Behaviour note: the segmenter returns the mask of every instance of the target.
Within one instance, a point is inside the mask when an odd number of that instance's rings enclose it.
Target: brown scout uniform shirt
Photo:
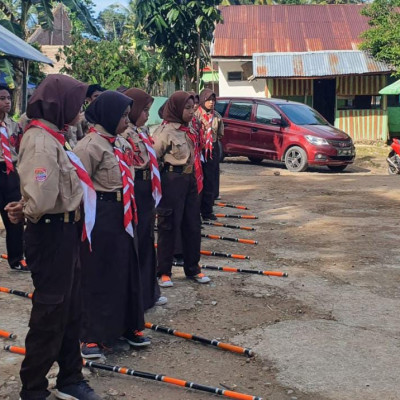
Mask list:
[[[16,141],[21,129],[20,128],[18,124],[14,121],[6,114],[4,120],[6,126],[9,139],[13,136]],[[12,145],[12,140],[10,140],[10,150],[13,163],[17,161],[18,157],[16,150]],[[0,162],[4,162],[3,152],[1,150],[1,146],[0,148]]]
[[[212,139],[214,144],[217,140],[221,140],[224,135],[224,126],[221,115],[216,111],[214,111],[214,117],[212,123]],[[197,118],[201,121],[203,127],[204,133],[205,136],[208,128],[208,123],[205,119],[202,114],[198,109],[195,114]],[[206,139],[205,137],[204,140]]]
[[[56,214],[74,211],[78,209],[80,205],[83,193],[80,181],[74,167],[71,163],[63,147],[58,140],[43,129],[38,127],[32,127],[25,132],[20,148],[18,164],[18,171],[20,176],[22,197],[25,199],[24,214],[31,222],[36,223],[45,214]],[[57,132],[58,128],[53,124],[47,121],[41,119],[39,120],[53,130]]]
[[[154,146],[158,159],[165,164],[168,163],[174,166],[180,166],[189,165],[193,166],[194,162],[194,143],[189,139],[184,131],[179,130],[181,123],[169,123],[164,125],[160,125],[153,134]]]
[[[92,180],[95,190],[103,192],[114,192],[119,191],[122,187],[122,179],[119,164],[114,154],[113,148],[111,144],[97,133],[95,132],[89,134],[79,141],[77,145],[74,149],[74,153],[79,157]],[[117,136],[115,146],[122,149],[125,154],[132,154],[132,149],[128,142],[121,136]],[[110,134],[100,125],[94,125],[95,129],[104,136],[115,138]],[[134,168],[132,165],[130,169],[134,179]]]
[[[150,158],[146,147],[144,143],[140,137],[137,130],[141,129],[143,133],[143,128],[136,128],[133,124],[129,123],[129,127],[121,135],[126,139],[130,138],[139,150],[136,154],[141,161],[140,165],[135,165],[135,169],[140,170],[145,170],[150,168]],[[148,135],[145,131],[144,133]]]

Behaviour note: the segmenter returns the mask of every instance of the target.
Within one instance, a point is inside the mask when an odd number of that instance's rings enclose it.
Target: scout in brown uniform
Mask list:
[[[80,230],[76,222],[79,218],[77,211],[81,203],[83,192],[76,170],[70,161],[63,144],[66,140],[61,132],[65,124],[72,124],[77,120],[79,111],[85,97],[87,86],[72,78],[61,75],[49,75],[37,89],[28,104],[27,115],[32,121],[24,135],[19,152],[19,167],[21,182],[21,191],[25,201],[24,214],[27,219],[26,238],[26,256],[31,269],[33,282],[35,289],[32,301],[33,305],[29,324],[30,328],[26,338],[26,355],[21,368],[22,391],[20,395],[22,400],[43,400],[48,396],[46,375],[55,361],[59,364],[56,396],[61,399],[81,399],[96,400],[100,399],[83,379],[79,340],[80,317],[81,313],[80,292],[80,266],[79,262]]]
[[[86,242],[81,248],[83,303],[83,314],[81,338],[82,344],[81,353],[84,358],[97,358],[102,356],[104,348],[111,346],[122,336],[132,345],[141,346],[150,344],[149,340],[134,332],[144,329],[144,314],[142,298],[140,273],[133,235],[135,204],[127,204],[122,188],[126,189],[120,163],[117,159],[117,153],[129,170],[128,174],[133,177],[134,173],[132,148],[127,141],[118,134],[126,130],[128,123],[128,115],[133,101],[128,97],[115,91],[106,91],[90,104],[84,115],[94,126],[93,130],[73,148],[91,177],[97,196],[96,220],[92,233],[92,252]]]
[[[214,200],[219,197],[219,176],[220,172],[219,161],[220,156],[219,151],[219,145],[218,141],[223,137],[224,129],[222,118],[219,113],[214,110],[216,96],[211,89],[204,89],[200,94],[200,105],[196,113],[202,124],[204,135],[204,147],[203,155],[204,159],[203,166],[203,173],[204,175],[203,186],[204,184],[201,202],[201,215],[204,220],[216,220],[213,210]]]
[[[13,224],[9,221],[5,207],[9,203],[13,203],[21,201],[20,186],[20,180],[16,169],[17,151],[22,132],[18,124],[11,119],[8,114],[11,109],[11,93],[7,87],[0,86],[0,212],[6,231],[6,246],[8,257],[8,262],[11,269],[18,271],[28,272],[29,270],[23,257],[23,223]]]
[[[163,165],[161,176],[162,190],[162,199],[157,209],[158,219],[158,244],[157,251],[159,284],[163,287],[173,286],[171,279],[171,273],[174,248],[176,242],[176,235],[181,234],[185,273],[187,277],[195,280],[200,283],[207,283],[211,280],[200,272],[199,262],[200,258],[200,244],[201,240],[200,225],[199,199],[194,171],[194,148],[195,134],[188,126],[194,115],[194,97],[186,92],[178,91],[173,94],[167,102],[163,111],[164,122],[155,132],[153,136],[155,142],[154,146],[159,160]]]
[[[167,298],[160,295],[160,290],[157,282],[156,271],[156,256],[154,244],[155,205],[158,204],[161,198],[161,189],[160,174],[152,139],[149,135],[147,130],[144,126],[147,121],[149,115],[149,111],[154,99],[144,91],[136,88],[131,88],[123,93],[134,100],[134,105],[129,114],[130,123],[128,128],[123,135],[132,145],[135,155],[134,159],[135,175],[135,193],[139,222],[137,227],[137,231],[139,250],[139,263],[141,274],[142,289],[144,309],[146,310],[156,305],[162,305],[167,303]]]

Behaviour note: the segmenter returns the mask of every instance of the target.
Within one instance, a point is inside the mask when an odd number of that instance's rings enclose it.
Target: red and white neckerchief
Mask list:
[[[91,248],[91,234],[95,224],[96,214],[96,208],[97,196],[92,181],[83,164],[79,158],[72,150],[63,134],[55,131],[40,121],[33,119],[28,125],[25,130],[25,131],[34,126],[38,127],[43,129],[55,138],[64,148],[71,164],[76,168],[76,172],[80,181],[83,191],[83,202],[85,218],[82,235],[82,242],[87,238],[89,242],[90,250]]]
[[[10,144],[10,142],[6,125],[3,120],[0,124],[0,140],[1,148],[3,156],[6,166],[6,170],[7,174],[14,171],[14,166],[12,160]]]
[[[159,169],[156,152],[153,147],[154,142],[148,135],[139,128],[137,128],[137,132],[140,138],[143,142],[149,155],[152,186],[152,196],[155,201],[155,206],[157,207],[161,199],[162,195],[161,182]]]
[[[114,154],[118,162],[121,173],[122,182],[123,186],[123,195],[124,217],[124,226],[127,233],[132,237],[134,237],[133,223],[138,224],[137,209],[135,198],[134,187],[134,182],[131,171],[127,163],[126,164],[125,156],[122,150],[115,145],[116,137],[109,137],[104,135],[97,131],[92,127],[89,132],[97,132],[100,136],[108,141],[112,145]]]
[[[189,127],[182,125],[178,128],[187,134],[187,135],[194,144],[194,165],[196,182],[197,182],[198,193],[202,192],[203,186],[203,172],[201,162],[201,149],[199,145],[199,141],[197,137],[197,133]]]
[[[214,117],[214,110],[209,113],[207,113],[200,105],[199,110],[203,119],[205,120],[207,124],[205,128],[206,132],[205,133],[205,159],[207,160],[208,156],[212,159],[213,140],[212,135],[212,125]]]

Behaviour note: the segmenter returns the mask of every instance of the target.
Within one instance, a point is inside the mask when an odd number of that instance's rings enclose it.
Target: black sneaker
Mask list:
[[[55,395],[58,399],[67,400],[101,400],[101,397],[97,395],[94,391],[88,384],[84,379],[83,381],[56,389]]]
[[[202,216],[202,219],[205,221],[213,221],[217,220],[217,217],[213,214],[209,214]]]
[[[24,272],[30,272],[29,268],[25,260],[21,260],[19,263],[11,266],[10,267],[13,271]]]
[[[147,346],[151,344],[151,342],[149,338],[145,337],[142,331],[129,331],[124,334],[121,338],[121,339],[125,340],[131,345],[135,347],[143,347]]]
[[[81,356],[86,359],[88,359],[101,358],[104,354],[102,350],[98,344],[96,343],[81,343]]]

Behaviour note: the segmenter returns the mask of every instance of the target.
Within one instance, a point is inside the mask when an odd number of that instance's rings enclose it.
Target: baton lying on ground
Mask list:
[[[244,230],[251,231],[255,231],[256,229],[252,227],[248,227],[236,225],[233,225],[225,224],[217,222],[203,221],[202,224],[205,225],[220,227],[224,227],[227,228]]]
[[[23,297],[32,298],[33,294],[31,293],[21,291],[7,288],[4,287],[0,287],[0,292],[2,292],[12,294]]]
[[[228,266],[222,267],[207,265],[200,265],[201,268],[204,269],[214,270],[226,272],[243,273],[255,274],[269,276],[284,277],[288,277],[288,274],[283,272],[275,271],[252,270],[248,269],[243,269],[230,267]],[[183,262],[173,262],[173,266],[183,267]]]
[[[137,371],[129,368],[97,363],[83,359],[83,365],[88,368],[92,368],[99,369],[142,378],[147,379],[154,380],[179,386],[223,396],[234,399],[245,400],[262,400],[261,397],[254,396],[223,389],[199,384],[192,382],[170,377],[160,374],[154,374],[146,372]],[[25,355],[25,348],[6,345],[4,349],[13,353]]]
[[[254,352],[250,349],[226,343],[220,342],[218,340],[212,339],[211,340],[187,333],[182,332],[166,327],[159,325],[155,325],[151,323],[146,322],[145,327],[152,330],[157,331],[186,339],[200,342],[204,344],[212,345],[223,349],[229,351],[241,354],[244,354],[250,357],[254,356]]]
[[[216,214],[214,215],[218,218],[228,218],[245,219],[258,219],[258,217],[253,215],[241,215],[223,214]]]
[[[216,201],[215,206],[222,207],[234,208],[244,210],[249,210],[249,208],[245,206],[241,205],[237,205],[231,204],[221,202],[217,202]]]
[[[257,245],[258,243],[258,241],[246,239],[234,238],[221,236],[217,235],[205,234],[201,234],[201,237],[218,240],[222,240],[236,242],[240,243]]]
[[[3,330],[0,330],[0,337],[11,339],[13,339],[17,338],[17,335]]]
[[[212,251],[202,250],[200,250],[200,254],[210,256],[223,257],[227,258],[242,259],[240,260],[250,259],[250,257],[245,255],[235,254],[224,253]],[[154,244],[155,248],[159,247],[157,245],[157,244]]]

